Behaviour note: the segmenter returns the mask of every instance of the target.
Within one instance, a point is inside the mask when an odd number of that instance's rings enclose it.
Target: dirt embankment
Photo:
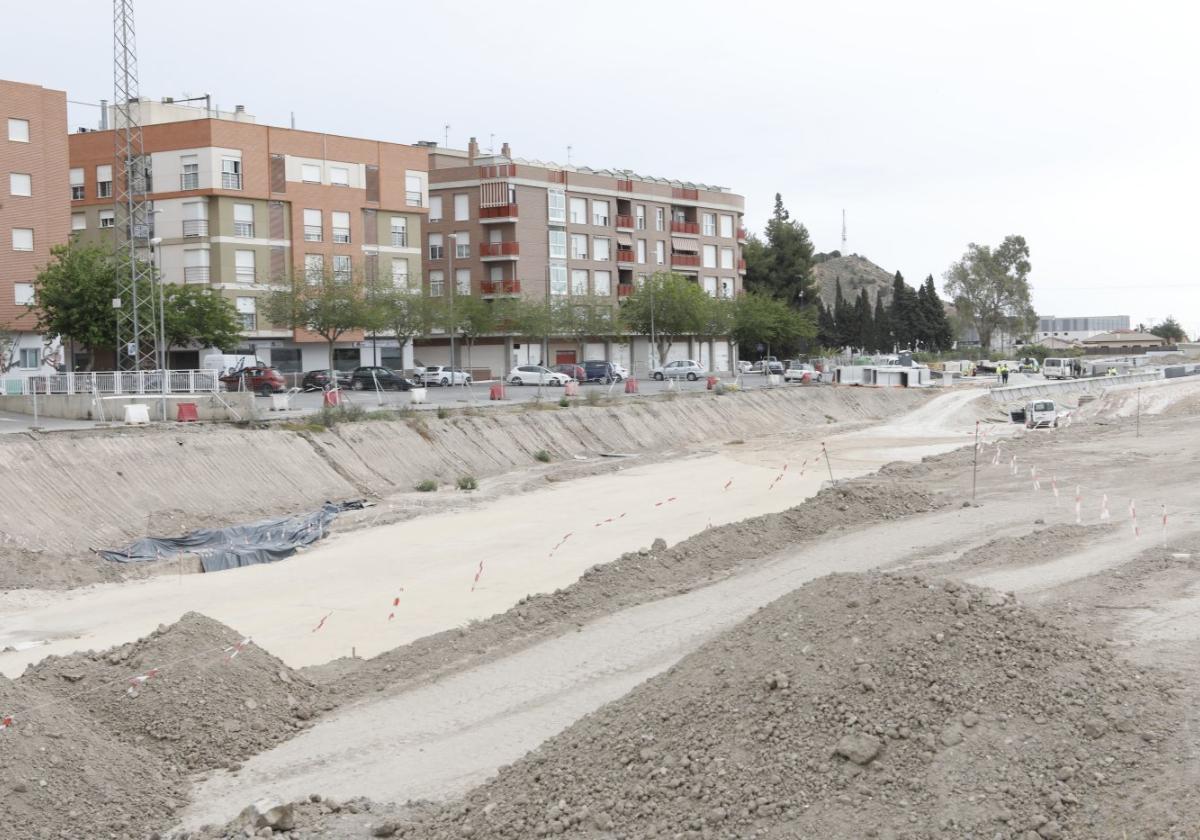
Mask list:
[[[347,424],[326,432],[292,431],[278,427],[255,429],[220,426],[101,430],[40,436],[10,435],[0,436],[0,468],[11,485],[22,487],[0,514],[0,548],[16,559],[0,559],[0,589],[87,584],[114,578],[114,570],[89,554],[92,548],[122,545],[147,533],[172,534],[311,509],[327,500],[362,497],[379,498],[410,491],[416,481],[429,478],[451,481],[464,473],[481,478],[531,466],[542,449],[556,459],[603,452],[647,452],[681,448],[743,436],[886,419],[918,405],[928,396],[920,392],[815,387],[716,395],[707,392],[600,407],[576,405],[568,409],[494,411]]]

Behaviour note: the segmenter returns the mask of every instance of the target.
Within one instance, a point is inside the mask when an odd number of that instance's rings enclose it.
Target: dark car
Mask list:
[[[302,379],[301,386],[303,390],[308,391],[324,390],[329,384],[329,369],[321,369],[307,372]],[[335,374],[337,387],[344,388],[349,388],[351,383],[351,374],[347,371],[336,370]]]
[[[612,382],[621,380],[621,376],[616,371],[613,365],[609,362],[601,360],[583,361],[584,375],[580,381],[598,381],[607,384]]]
[[[355,390],[381,390],[392,389],[402,391],[407,391],[414,387],[413,383],[401,374],[389,368],[378,366],[360,366],[351,373],[351,387]]]
[[[553,366],[552,370],[556,371],[581,382],[585,381],[585,372],[583,367],[577,364],[571,363],[565,363]]]
[[[282,374],[275,367],[253,366],[230,373],[220,378],[228,390],[243,390],[252,391],[264,396],[283,391],[286,387],[286,382]]]

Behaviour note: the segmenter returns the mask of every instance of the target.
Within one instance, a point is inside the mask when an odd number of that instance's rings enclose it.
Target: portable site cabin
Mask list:
[[[932,383],[931,370],[927,367],[906,367],[898,365],[877,365],[855,366],[840,366],[835,370],[836,381],[840,384],[847,384],[880,387],[929,387]]]

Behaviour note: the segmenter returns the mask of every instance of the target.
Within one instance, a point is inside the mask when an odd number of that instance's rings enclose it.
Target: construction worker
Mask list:
[[[1107,376],[1113,377],[1117,375],[1117,368],[1110,366],[1107,370]]]
[[[1009,369],[1006,364],[1001,364],[999,367],[998,372],[1001,378],[1001,383],[1005,385],[1008,383]]]

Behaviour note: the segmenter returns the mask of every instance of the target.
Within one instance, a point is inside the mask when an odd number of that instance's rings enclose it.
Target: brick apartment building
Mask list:
[[[52,371],[60,350],[52,336],[47,344],[35,330],[35,316],[25,307],[32,299],[36,275],[49,261],[51,247],[67,242],[69,234],[69,212],[65,198],[68,174],[67,113],[66,93],[34,85],[0,80],[0,329],[15,336],[16,341],[0,343],[0,374],[9,378]]]
[[[465,151],[429,145],[429,218],[424,253],[425,288],[430,295],[478,295],[488,300],[516,296],[544,301],[547,296],[618,306],[646,276],[666,269],[689,276],[712,296],[733,297],[741,291],[744,272],[744,199],[725,188],[636,175],[627,171],[590,169],[513,158],[507,143],[498,154],[481,155],[474,137]],[[580,345],[573,339],[551,340],[548,358],[542,359],[542,348],[508,336],[478,339],[472,352],[471,366],[503,373],[516,363],[555,363],[579,361]],[[609,359],[644,371],[651,352],[645,336],[614,341],[597,335],[582,348],[587,359]],[[729,342],[692,339],[674,344],[669,358],[692,358],[715,370],[728,370],[735,356]],[[417,340],[415,354],[428,364],[449,363],[449,339],[431,337]]]
[[[306,332],[275,328],[259,316],[259,301],[269,293],[271,281],[290,275],[383,275],[399,284],[418,283],[427,200],[427,154],[424,148],[257,124],[240,106],[232,112],[219,112],[174,102],[141,100],[144,153],[149,157],[154,236],[160,240],[154,257],[166,282],[208,285],[233,301],[243,321],[243,347],[224,349],[257,357],[287,373],[327,366],[325,341]],[[60,179],[63,197],[70,196],[63,223],[81,237],[100,237],[113,225],[113,130],[82,130],[69,136],[69,170]],[[374,363],[403,367],[412,364],[395,342],[348,333],[335,348],[335,363],[342,368]],[[202,350],[173,348],[170,365],[177,368],[197,367]]]

